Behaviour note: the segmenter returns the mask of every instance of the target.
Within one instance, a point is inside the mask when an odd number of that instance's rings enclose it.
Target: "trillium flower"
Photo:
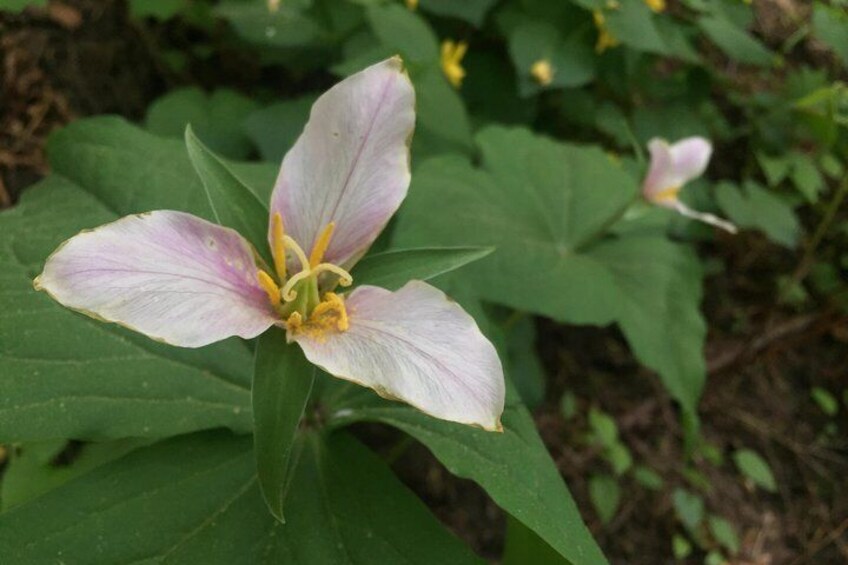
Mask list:
[[[372,286],[360,286],[348,293],[337,292],[353,283],[349,270],[375,240],[406,195],[410,179],[408,144],[414,128],[414,90],[397,56],[370,67],[337,84],[316,101],[304,131],[284,158],[271,199],[268,237],[274,264],[268,267],[250,243],[233,230],[179,211],[157,211],[125,217],[67,240],[49,258],[34,285],[65,306],[101,320],[117,323],[160,341],[183,347],[200,347],[235,335],[250,340],[274,326],[285,328],[287,341],[301,347],[308,360],[332,375],[371,388],[384,397],[402,400],[435,417],[499,431],[505,391],[502,367],[493,345],[484,337],[472,317],[439,290],[423,282],[413,280],[395,292]]]
[[[536,61],[531,65],[530,73],[533,78],[539,85],[546,86],[550,85],[554,78],[555,70],[549,60],[544,58]]]
[[[443,73],[453,87],[459,89],[466,75],[466,72],[461,63],[468,49],[468,44],[462,41],[456,42],[449,40],[444,40],[441,46],[441,50],[440,61]]]
[[[598,9],[593,11],[593,21],[598,33],[595,48],[596,53],[601,54],[607,50],[615,47],[619,45],[619,40],[612,34],[607,25],[605,16],[602,10]]]
[[[660,13],[666,10],[666,0],[644,0],[645,4],[649,7],[649,9],[655,13]]]
[[[708,140],[700,137],[689,137],[681,140],[671,145],[663,139],[654,138],[648,144],[651,159],[648,173],[643,183],[642,192],[645,199],[656,205],[672,209],[685,216],[720,228],[735,234],[738,229],[733,224],[711,214],[694,211],[679,200],[679,193],[687,183],[701,176],[707,168],[712,152],[712,146]]]

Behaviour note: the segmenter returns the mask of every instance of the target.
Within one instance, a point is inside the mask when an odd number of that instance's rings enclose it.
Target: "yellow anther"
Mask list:
[[[298,312],[293,312],[285,322],[286,328],[289,332],[295,333],[299,331],[303,324],[303,320],[301,314]]]
[[[595,49],[598,54],[602,53],[608,49],[617,46],[619,42],[610,32],[606,26],[604,13],[600,10],[593,10],[593,19],[598,32],[598,36]]]
[[[299,312],[293,312],[286,322],[286,327],[289,337],[299,334],[303,334],[314,340],[323,341],[328,333],[348,331],[349,327],[349,321],[342,296],[329,292],[324,295],[324,300],[317,305],[305,321]]]
[[[260,285],[266,293],[272,305],[276,307],[281,303],[281,297],[280,288],[268,273],[260,269],[257,273],[257,278]]]
[[[317,305],[310,316],[309,321],[321,325],[325,328],[334,326],[340,331],[346,331],[349,327],[349,322],[343,300],[340,296],[331,292],[324,294],[324,301]]]
[[[535,79],[537,83],[543,86],[547,86],[552,82],[554,74],[554,69],[550,62],[546,59],[540,59],[533,63],[530,70],[531,76]]]
[[[301,270],[310,270],[309,261],[305,253],[298,243],[294,239],[287,235],[283,235],[283,240],[287,248],[294,252],[299,261],[301,265]]]
[[[330,222],[320,234],[314,245],[309,258],[309,266],[314,269],[318,265],[320,264],[328,247],[334,231],[335,226],[335,222]]]
[[[272,221],[272,253],[275,269],[280,281],[285,281],[287,273],[286,270],[286,248],[284,236],[285,232],[282,218],[279,212],[275,212]]]
[[[459,88],[461,85],[466,73],[461,64],[468,47],[467,43],[462,41],[456,42],[449,40],[445,40],[441,46],[441,66],[444,74],[448,80],[455,88]]]
[[[267,5],[269,13],[276,13],[279,9],[281,0],[267,0]]]
[[[406,6],[410,11],[414,11],[418,8],[419,0],[405,0]]]
[[[678,196],[682,188],[678,186],[665,189],[654,194],[650,198],[651,201],[656,202],[674,201],[678,199]]]
[[[666,8],[666,0],[644,0],[645,4],[655,13],[659,13],[663,12]]]

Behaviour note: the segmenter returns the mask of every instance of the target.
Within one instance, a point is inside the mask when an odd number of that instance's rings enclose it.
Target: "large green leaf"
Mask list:
[[[704,383],[706,374],[703,347],[706,336],[706,326],[699,308],[702,296],[701,280],[702,272],[698,259],[690,249],[670,242],[664,237],[634,235],[601,243],[591,250],[592,255],[607,266],[614,277],[618,294],[621,302],[617,320],[634,354],[646,365],[657,372],[673,397],[679,401],[691,416],[695,411]]]
[[[319,45],[330,39],[329,32],[308,12],[313,0],[292,0],[280,2],[279,9],[274,12],[270,11],[266,2],[259,2],[235,0],[224,0],[215,7],[215,14],[229,22],[239,36],[249,42],[265,46],[283,48],[305,47]]]
[[[790,204],[783,200],[776,194],[753,182],[748,182],[742,187],[729,182],[723,182],[716,187],[716,199],[720,207],[734,223],[741,227],[761,230],[772,240],[780,244],[791,248],[797,245],[801,230],[799,222]]]
[[[220,158],[210,151],[197,137],[189,125],[185,132],[185,141],[189,157],[201,181],[213,212],[216,223],[235,229],[250,242],[264,255],[267,261],[270,257],[267,241],[268,210],[265,204],[246,186],[239,179]]]
[[[252,113],[245,119],[244,128],[253,143],[258,147],[263,160],[275,163],[280,163],[284,155],[294,144],[306,125],[312,105],[316,99],[316,95],[310,94],[291,100],[286,100],[258,110]]]
[[[382,400],[369,391],[343,383],[330,387],[325,397],[331,425],[341,426],[360,421],[377,421],[400,429],[424,444],[455,475],[476,481],[506,511],[531,529],[561,555],[574,564],[604,563],[605,559],[583,523],[578,510],[538,434],[527,410],[518,403],[509,404],[502,417],[504,433],[495,433],[434,419],[412,408]]]
[[[471,553],[446,531],[376,457],[351,437],[341,433],[324,440],[312,432],[303,438],[304,452],[297,469],[290,497],[290,520],[283,526],[269,515],[259,493],[250,440],[221,433],[207,433],[173,439],[135,452],[117,461],[106,465],[34,501],[0,515],[0,551],[7,561],[17,563],[44,563],[59,560],[68,563],[240,563],[355,564],[386,563],[455,564],[476,562]]]
[[[482,168],[474,168],[468,160],[455,157],[432,158],[418,168],[396,232],[397,246],[420,246],[424,241],[439,245],[488,245],[496,247],[496,252],[455,274],[485,299],[573,324],[605,324],[618,320],[634,351],[646,365],[658,371],[672,394],[689,410],[693,411],[704,380],[703,343],[706,328],[699,311],[701,270],[690,249],[667,241],[661,230],[604,238],[604,230],[619,217],[637,195],[636,181],[598,149],[556,143],[522,129],[489,128],[481,132],[477,139],[483,156]]]
[[[469,284],[484,298],[517,308],[537,312],[574,323],[608,323],[615,318],[619,301],[613,279],[608,269],[579,249],[594,238],[609,220],[625,208],[637,193],[636,184],[598,149],[563,145],[535,136],[525,129],[493,128],[485,129],[477,138],[483,155],[484,169],[475,169],[468,160],[452,156],[428,160],[417,169],[409,195],[400,215],[395,242],[397,246],[410,247],[428,242],[438,245],[459,245],[460,240],[472,245],[493,246],[497,251],[463,270]]]
[[[714,43],[729,57],[741,63],[765,67],[772,65],[776,56],[760,42],[745,31],[735,26],[731,21],[720,16],[702,16],[697,21],[698,25],[710,40]]]
[[[395,291],[411,280],[427,280],[454,270],[484,257],[492,252],[493,248],[467,247],[457,247],[455,248],[425,248],[394,250],[367,256],[357,264],[352,274],[356,285],[372,285]]]
[[[32,278],[40,272],[44,259],[63,241],[85,228],[91,228],[118,218],[114,211],[104,205],[96,190],[88,192],[56,174],[26,191],[18,206],[0,214],[0,344],[0,442],[70,437],[75,438],[161,437],[222,425],[244,431],[251,429],[250,386],[251,354],[240,340],[228,340],[201,350],[181,349],[163,345],[112,324],[103,323],[65,309],[32,288]],[[111,170],[115,165],[108,150],[94,146],[102,168]],[[148,170],[150,187],[157,187],[157,181],[169,183],[171,169],[160,175]],[[179,193],[168,195],[174,201],[190,199],[183,193],[189,183],[181,184]],[[81,151],[77,153],[83,167],[96,159]],[[117,188],[110,198],[118,204],[124,197]],[[149,157],[140,152],[136,155],[139,163]],[[117,184],[131,195],[134,187]],[[134,202],[146,201],[141,193]],[[137,167],[138,181],[144,177]]]
[[[573,88],[586,85],[594,79],[596,58],[587,35],[588,28],[574,30],[563,36],[560,29],[550,22],[543,21],[527,20],[514,28],[509,34],[509,50],[518,74],[520,91],[525,97],[547,88]],[[532,66],[539,61],[546,61],[551,65],[553,73],[549,84],[541,85],[531,75]]]
[[[119,216],[159,209],[169,209],[189,212],[210,220],[214,219],[203,188],[189,160],[184,143],[181,139],[165,139],[147,132],[117,117],[99,117],[76,122],[54,134],[48,144],[49,161],[53,171],[73,181],[101,203],[106,209]]]
[[[284,521],[284,502],[300,452],[295,449],[295,436],[311,392],[315,373],[315,367],[308,362],[298,346],[286,343],[285,335],[275,328],[262,335],[257,342],[253,384],[254,444],[259,482],[263,496],[272,514],[280,521]]]
[[[4,471],[3,478],[0,484],[0,502],[4,511],[33,499],[99,466],[119,458],[137,448],[155,441],[148,438],[130,438],[99,443],[86,443],[76,449],[71,463],[56,462],[68,445],[68,440],[49,440],[12,447],[8,464]]]
[[[172,91],[153,102],[147,111],[145,122],[147,129],[159,135],[179,139],[183,137],[186,126],[191,125],[199,138],[213,150],[229,158],[242,159],[248,157],[253,149],[252,145],[245,132],[243,123],[247,116],[258,108],[258,103],[234,91],[221,89],[208,94],[198,88],[184,88]]]
[[[30,6],[44,6],[47,4],[47,0],[0,0],[0,10],[11,12],[18,12]]]
[[[848,13],[844,7],[829,6],[816,0],[813,11],[812,24],[815,36],[824,43],[830,47],[841,60],[844,66],[848,68]]]
[[[654,22],[654,16],[644,1],[626,0],[620,4],[620,9],[605,11],[606,24],[613,36],[624,44],[637,50],[667,55],[676,55],[670,52]]]
[[[487,12],[493,7],[497,0],[464,0],[460,1],[452,0],[421,0],[421,9],[438,15],[454,17],[465,20],[478,27],[482,25]]]
[[[372,30],[382,44],[396,49],[408,64],[428,64],[438,59],[439,55],[439,46],[437,37],[424,18],[398,4],[372,5],[367,12],[368,21]]]
[[[521,565],[534,564],[557,565],[567,562],[531,530],[512,517],[508,517],[503,561],[503,565]]]

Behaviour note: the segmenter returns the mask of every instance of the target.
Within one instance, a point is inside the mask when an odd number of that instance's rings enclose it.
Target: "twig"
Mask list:
[[[810,548],[807,551],[804,555],[795,559],[792,563],[792,565],[799,563],[810,563],[813,556],[826,547],[838,539],[848,528],[848,519],[845,519],[840,525],[821,540]]]
[[[2,176],[0,176],[0,208],[4,208],[11,205],[11,197],[3,181]]]
[[[725,353],[709,361],[707,369],[709,374],[721,372],[748,356],[755,355],[778,341],[805,331],[819,320],[822,315],[816,314],[809,314],[790,319],[772,328],[751,341],[739,345]]]

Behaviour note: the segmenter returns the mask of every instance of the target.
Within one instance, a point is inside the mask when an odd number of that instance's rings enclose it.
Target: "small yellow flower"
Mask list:
[[[595,25],[598,31],[598,37],[595,49],[598,54],[600,54],[610,48],[616,47],[619,43],[618,39],[613,36],[606,26],[604,14],[601,10],[596,10],[592,12]]]
[[[468,48],[468,44],[462,41],[456,42],[449,40],[445,40],[441,46],[441,66],[444,74],[448,80],[457,90],[461,85],[466,73],[464,68],[462,67],[461,62]]]
[[[552,82],[555,70],[551,64],[547,59],[539,59],[531,65],[530,73],[537,83],[543,86],[547,86]]]
[[[411,11],[415,11],[417,9],[419,2],[419,0],[405,0],[406,7]]]
[[[267,0],[267,5],[269,13],[276,13],[279,9],[281,0]]]
[[[665,11],[666,7],[666,0],[644,0],[645,3],[653,12],[658,13]]]

